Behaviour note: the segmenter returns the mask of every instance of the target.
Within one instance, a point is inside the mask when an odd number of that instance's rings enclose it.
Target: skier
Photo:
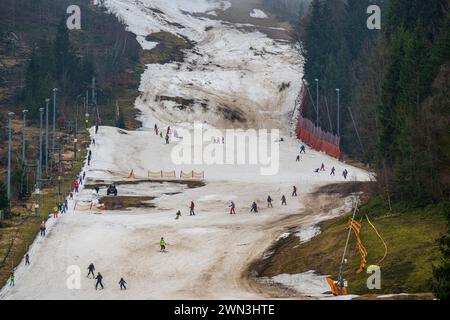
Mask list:
[[[30,257],[28,253],[25,255],[25,265],[30,265]]]
[[[268,209],[269,207],[273,208],[272,201],[272,197],[271,199],[270,194],[267,199]]]
[[[126,290],[126,286],[127,282],[122,278],[124,277],[122,277],[119,282],[120,288],[120,290]]]
[[[296,160],[296,162],[300,162],[300,155],[297,155]]]
[[[286,200],[286,199],[285,195],[282,195],[281,200],[281,205],[287,205]]]
[[[100,194],[99,193],[100,188],[97,186],[93,189],[95,189],[96,194]]]
[[[92,274],[92,278],[95,278],[95,273],[94,275],[95,267],[93,263],[90,263],[87,269],[88,269],[88,273],[87,278],[89,278],[90,274]]]
[[[230,207],[230,214],[236,214],[235,209],[235,204],[232,200],[229,207]]]
[[[181,212],[179,209],[176,213],[176,218],[174,219],[178,220],[181,216]]]
[[[58,214],[59,212],[57,207],[54,207],[53,210],[53,216],[54,218],[58,218]]]
[[[321,168],[317,168],[313,171],[316,173],[319,173],[320,169]]]
[[[166,242],[165,242],[163,237],[161,237],[160,244],[160,250],[161,252],[165,252],[166,246]]]
[[[167,137],[168,135],[169,137],[170,133],[171,130],[169,125],[166,132]]]
[[[78,193],[79,191],[79,183],[80,182],[76,181],[74,183],[75,192]]]
[[[69,195],[70,199],[73,200],[73,196],[74,196],[73,192],[70,192]]]
[[[40,226],[40,236],[45,236],[46,230],[45,220],[44,222],[43,220]]]
[[[169,136],[168,133],[165,137],[166,144],[169,144]]]
[[[325,168],[324,163],[322,163],[320,169],[320,171],[325,171]]]
[[[297,196],[297,190],[296,186],[293,186],[293,189],[292,196]]]
[[[343,173],[344,179],[347,179],[348,173],[347,169],[344,169]]]
[[[68,209],[68,201],[66,198],[64,201],[64,205],[66,212]]]
[[[92,142],[93,145],[95,145],[95,139],[93,139]]]
[[[251,208],[250,212],[252,212],[257,213],[258,211],[256,202],[253,202],[251,206]]]
[[[156,123],[155,122],[154,128],[155,134],[158,135],[158,127]]]
[[[306,147],[302,144],[300,148],[300,155],[302,153],[306,154],[305,148]]]
[[[194,211],[195,205],[193,201],[191,201],[190,208],[190,215],[194,215],[195,217],[195,213]]]
[[[89,154],[87,159],[88,163],[88,167],[89,165],[90,167],[91,157]]]
[[[226,138],[222,137],[222,144],[225,144],[225,139]]]
[[[330,175],[335,176],[335,167],[333,166],[331,170],[331,171]]]
[[[160,131],[160,137],[163,138],[163,133],[164,132]]]
[[[15,286],[15,277],[14,272],[11,272],[11,274],[9,278],[10,284],[10,286]]]
[[[97,291],[98,285],[100,285],[103,291],[104,287],[102,281],[103,277],[99,271],[98,274],[96,278],[94,279],[98,281],[96,282],[95,287]]]
[[[83,172],[82,177],[83,180],[85,180],[86,174],[86,172]]]
[[[97,134],[99,129],[99,126],[97,121],[95,128],[95,134]]]

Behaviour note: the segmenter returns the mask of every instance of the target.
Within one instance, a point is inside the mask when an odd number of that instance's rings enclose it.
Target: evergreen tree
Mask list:
[[[8,208],[9,206],[9,202],[7,198],[7,192],[5,184],[1,181],[0,182],[0,210],[4,210]]]

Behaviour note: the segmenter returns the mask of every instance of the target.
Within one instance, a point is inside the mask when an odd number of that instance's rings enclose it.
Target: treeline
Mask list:
[[[127,70],[135,67],[139,63],[140,46],[134,35],[126,31],[126,26],[112,14],[105,12],[104,8],[93,6],[89,0],[3,0],[0,15],[0,33],[5,34],[14,34],[18,38],[17,45],[29,52],[25,69],[21,74],[21,82],[15,74],[8,76],[18,84],[17,100],[12,103],[24,106],[31,111],[31,115],[36,119],[39,108],[45,105],[44,98],[51,98],[53,88],[58,87],[58,116],[61,120],[72,114],[70,108],[76,104],[76,98],[90,88],[92,75],[96,75],[97,103],[101,105],[112,105],[118,88],[134,87],[139,78]],[[65,25],[68,15],[65,10],[71,5],[78,5],[81,9],[81,30],[68,30]],[[17,58],[23,60],[22,51],[5,48],[13,58],[18,54]]]
[[[302,40],[306,60],[304,77],[310,88],[311,94],[315,97],[315,79],[319,78],[320,90],[319,112],[321,125],[327,129],[336,132],[337,117],[336,88],[340,88],[341,113],[341,142],[344,153],[370,164],[378,170],[379,185],[388,195],[390,201],[406,201],[416,205],[423,205],[449,200],[450,192],[450,103],[449,99],[450,85],[450,20],[448,0],[435,0],[429,1],[411,0],[370,1],[366,0],[313,0],[308,15],[300,21],[299,36]],[[366,25],[367,17],[366,10],[370,4],[378,4],[381,8],[383,22],[381,31],[369,30]],[[315,99],[307,99],[306,114],[315,120],[315,112],[311,102]]]
[[[312,0],[263,0],[263,4],[272,12],[288,20],[295,22],[296,19],[304,17],[308,11],[308,7],[311,1]]]
[[[83,94],[90,84],[92,78],[95,74],[93,61],[91,56],[79,57],[76,52],[69,38],[69,31],[66,25],[66,21],[64,18],[60,21],[55,39],[51,42],[46,39],[42,39],[33,49],[29,63],[26,72],[25,81],[25,85],[22,92],[22,99],[26,106],[30,106],[30,117],[36,119],[38,116],[38,110],[42,105],[45,98],[51,98],[53,88],[58,87],[58,99],[58,104],[66,105],[67,99],[73,99],[78,95]]]

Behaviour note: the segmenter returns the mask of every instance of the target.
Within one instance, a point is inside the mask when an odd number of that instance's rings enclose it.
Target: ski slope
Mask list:
[[[146,35],[161,31],[183,36],[195,42],[195,47],[187,51],[185,62],[148,65],[142,77],[139,96],[134,105],[141,111],[142,131],[128,131],[103,126],[97,134],[90,130],[97,143],[91,147],[93,154],[91,165],[84,168],[89,186],[117,182],[118,196],[153,197],[148,206],[116,210],[90,210],[89,205],[98,202],[98,196],[89,189],[82,189],[70,203],[69,213],[48,222],[49,232],[45,238],[37,238],[31,249],[31,266],[21,264],[16,271],[16,287],[5,286],[0,293],[0,299],[251,299],[264,298],[266,294],[254,288],[244,276],[248,264],[263,253],[291,225],[312,225],[324,219],[341,214],[342,210],[309,214],[305,209],[309,193],[319,186],[344,181],[367,181],[372,178],[370,173],[344,164],[323,154],[308,149],[299,162],[295,161],[300,143],[290,136],[289,120],[301,82],[302,59],[295,47],[283,40],[272,39],[263,33],[242,28],[245,23],[237,24],[220,20],[220,13],[229,9],[234,1],[194,0],[111,0],[107,2],[109,10],[125,21],[144,49],[152,49],[156,44],[145,41]],[[188,133],[193,131],[193,121],[201,121],[204,130],[237,127],[279,129],[284,140],[276,143],[279,153],[278,171],[273,175],[261,175],[261,165],[193,164],[176,164],[173,160],[173,149],[181,144]],[[206,186],[193,188],[174,182],[150,182],[146,180],[148,171],[204,171]],[[155,122],[161,129],[171,125],[172,131],[185,132],[183,139],[172,138],[169,145],[152,131]],[[96,292],[93,279],[86,279],[87,267],[92,261],[103,276],[105,289]],[[190,108],[182,110],[172,101],[157,100],[158,95],[195,100]],[[246,121],[239,123],[228,121],[222,112],[223,108],[239,112]],[[80,272],[80,288],[71,287],[74,274],[67,274],[78,268]],[[159,240],[163,236],[167,243],[168,253],[159,252]],[[128,291],[120,291],[118,281],[122,276],[128,283]],[[188,216],[190,200],[196,202],[196,216]],[[227,214],[230,201],[236,202],[236,215]],[[252,201],[258,202],[260,213],[249,213]],[[274,208],[266,209],[266,199],[269,194],[274,200]],[[299,197],[291,197],[292,185],[297,186]],[[312,172],[325,163],[327,171],[319,173]],[[280,206],[281,195],[287,196],[287,206]],[[340,173],[346,168],[350,177],[345,180]],[[175,212],[182,211],[182,218],[175,221]],[[329,175],[331,166],[336,167],[336,176]],[[129,179],[128,174],[132,169],[137,179]],[[248,150],[235,150],[235,157]],[[226,148],[232,141],[226,140],[222,147]],[[106,189],[102,187],[100,197],[106,195]],[[207,110],[202,110],[201,103],[207,103]],[[344,204],[336,203],[336,209]]]

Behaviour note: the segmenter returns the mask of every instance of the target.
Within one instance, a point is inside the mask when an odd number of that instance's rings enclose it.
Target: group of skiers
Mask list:
[[[95,289],[98,290],[99,285],[103,291],[104,288],[103,279],[103,278],[102,274],[99,272],[97,273],[97,277],[94,273],[95,269],[95,267],[93,263],[90,263],[87,269],[88,269],[88,273],[87,278],[90,278],[90,275],[92,275],[92,279],[96,280],[95,283]],[[120,290],[125,290],[128,288],[126,287],[127,283],[122,276],[118,283],[120,287]]]
[[[300,147],[300,151],[296,158],[296,162],[300,162],[300,154],[306,154],[306,148],[304,144],[303,143]],[[317,168],[313,171],[316,173],[318,173],[326,171],[324,163],[322,163],[320,167],[321,168]],[[346,169],[344,169],[342,173],[342,176],[345,178],[343,179],[347,179],[348,175],[348,170]],[[331,169],[330,177],[331,176],[335,176],[336,170],[337,169],[333,166]]]
[[[155,134],[160,136],[160,137],[165,139],[166,144],[169,144],[170,140],[170,136],[171,130],[170,126],[168,126],[165,132],[165,136],[163,136],[163,130],[161,130],[159,129],[157,124],[155,124],[154,127]],[[174,131],[174,135],[176,138],[176,131]]]

